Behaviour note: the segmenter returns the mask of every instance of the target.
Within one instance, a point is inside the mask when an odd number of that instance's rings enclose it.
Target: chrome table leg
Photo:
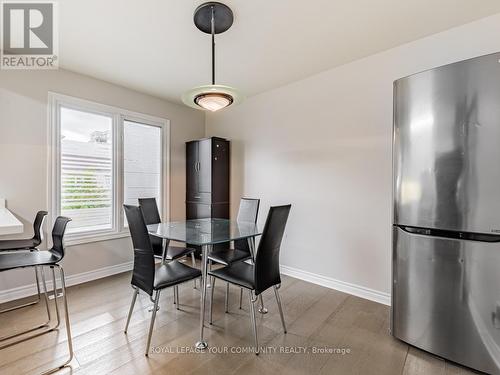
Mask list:
[[[206,294],[207,282],[207,261],[209,249],[212,246],[206,245],[202,245],[202,281],[200,303],[200,337],[199,341],[195,344],[197,349],[206,349],[208,345],[204,338],[204,329],[205,307]]]
[[[191,253],[192,267],[195,268],[196,268],[196,262],[194,252]],[[195,278],[193,281],[194,285],[194,289],[197,289],[196,280]]]
[[[166,260],[167,256],[168,248],[170,240],[166,238],[162,238],[162,258],[161,262],[162,264],[166,264]],[[147,311],[153,311],[154,309],[155,313],[158,311],[158,306],[154,305]],[[174,291],[174,304],[176,304],[175,292],[175,288]]]
[[[166,263],[166,259],[168,250],[169,242],[170,242],[169,239],[163,238],[162,239],[162,249],[163,247],[162,256],[162,264],[164,264]]]
[[[212,325],[213,319],[212,321],[213,307],[213,300],[215,285],[215,277],[212,277],[212,284],[210,302],[209,320],[209,324]]]
[[[206,260],[208,261],[208,271],[212,271],[212,266],[213,264],[211,260],[210,259]],[[212,288],[211,281],[212,278],[211,277],[208,281],[207,279],[207,288]],[[208,258],[208,255],[207,256]]]

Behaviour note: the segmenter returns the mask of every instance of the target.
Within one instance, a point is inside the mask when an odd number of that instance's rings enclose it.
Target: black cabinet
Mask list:
[[[222,138],[214,137],[204,139],[186,142],[186,219],[213,218],[222,218],[229,219],[229,194],[230,146],[229,141]]]

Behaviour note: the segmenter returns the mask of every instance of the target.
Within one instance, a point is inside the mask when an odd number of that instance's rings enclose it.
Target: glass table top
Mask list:
[[[192,220],[173,222],[167,222],[148,225],[148,231],[151,235],[175,241],[187,243],[194,245],[210,245],[258,236],[262,234],[255,223],[247,222],[241,222],[224,219],[197,219]]]

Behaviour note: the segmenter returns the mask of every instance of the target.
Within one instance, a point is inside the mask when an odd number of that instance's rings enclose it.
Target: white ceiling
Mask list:
[[[222,0],[233,9],[235,17],[233,28],[217,37],[217,83],[234,86],[249,96],[268,90],[365,56],[499,12],[500,0],[334,0]],[[210,83],[210,36],[197,30],[192,21],[194,8],[205,1],[170,0],[60,0],[59,4],[60,20],[60,67],[138,90],[180,103],[180,95],[191,87]]]

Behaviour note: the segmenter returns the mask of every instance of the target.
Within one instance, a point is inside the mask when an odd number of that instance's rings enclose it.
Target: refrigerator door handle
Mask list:
[[[420,235],[436,237],[441,237],[454,239],[463,240],[494,243],[495,242],[500,242],[500,235],[495,234],[464,232],[455,231],[439,229],[431,228],[424,228],[409,226],[401,225],[397,225],[400,229],[408,233],[416,235]]]

